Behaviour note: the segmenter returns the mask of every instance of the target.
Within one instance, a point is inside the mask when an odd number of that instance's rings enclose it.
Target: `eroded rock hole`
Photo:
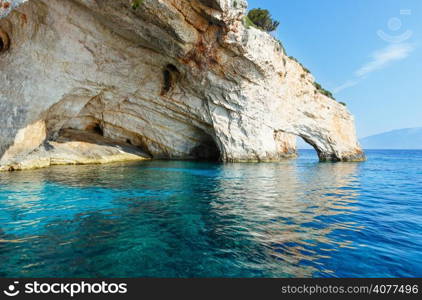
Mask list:
[[[174,87],[174,86],[180,75],[180,73],[177,68],[173,65],[169,64],[164,68],[163,73],[163,84],[161,94],[162,95],[168,94]]]
[[[93,129],[94,132],[102,136],[104,135],[104,132],[102,127],[98,124],[96,124]]]
[[[8,50],[10,42],[10,39],[7,33],[0,28],[0,53],[5,51]]]
[[[102,136],[104,136],[104,131],[102,127],[99,123],[94,123],[86,127],[86,130],[90,132],[98,134]]]

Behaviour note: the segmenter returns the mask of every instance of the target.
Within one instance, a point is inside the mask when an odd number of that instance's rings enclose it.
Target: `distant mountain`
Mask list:
[[[417,128],[412,128],[395,130],[371,136],[364,138],[360,140],[361,144],[364,149],[422,149],[422,126]]]

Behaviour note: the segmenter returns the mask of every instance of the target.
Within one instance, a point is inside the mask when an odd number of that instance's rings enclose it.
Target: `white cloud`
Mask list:
[[[345,89],[355,86],[369,74],[375,71],[382,69],[387,66],[391,63],[395,61],[399,61],[407,58],[410,54],[415,48],[412,44],[406,43],[399,44],[392,44],[380,50],[374,52],[371,56],[371,61],[370,61],[354,72],[355,78],[346,82],[339,86],[334,89],[334,93],[337,93]]]
[[[348,81],[341,85],[333,89],[333,92],[336,93],[337,93],[343,90],[354,86],[358,84],[360,82],[357,80],[348,80]]]
[[[393,61],[397,61],[402,60],[408,57],[410,53],[415,49],[411,44],[392,44],[383,49],[377,51],[372,54],[372,61],[369,62],[356,71],[355,74],[357,77],[361,77],[373,72],[379,70],[383,68]]]

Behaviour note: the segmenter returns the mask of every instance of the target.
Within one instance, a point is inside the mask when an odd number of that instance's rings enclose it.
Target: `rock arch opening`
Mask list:
[[[316,152],[317,151],[313,145],[308,141],[300,136],[296,136],[297,140],[297,149],[300,150],[312,150]]]
[[[281,158],[295,158],[299,155],[313,156],[317,159],[322,160],[323,154],[324,153],[314,141],[310,137],[301,135],[296,133],[289,133],[282,131],[274,131],[274,138],[277,145],[278,156]]]
[[[318,145],[311,139],[307,137],[302,136],[298,136],[309,146],[307,147],[305,146],[303,150],[314,150],[316,153],[320,162],[338,162],[342,161],[342,160],[334,150],[326,146],[328,145]],[[348,160],[343,160],[346,161]]]
[[[317,148],[308,140],[307,139],[300,136],[297,136],[297,148],[299,155],[304,155],[308,156],[313,157],[317,160],[319,159],[319,156]]]

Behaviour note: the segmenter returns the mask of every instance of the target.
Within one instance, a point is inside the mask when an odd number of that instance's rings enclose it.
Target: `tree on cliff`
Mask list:
[[[272,18],[272,17],[269,11],[265,9],[257,8],[258,9],[253,9],[248,12],[247,18],[258,28],[268,32],[271,32],[276,30],[280,23]]]

